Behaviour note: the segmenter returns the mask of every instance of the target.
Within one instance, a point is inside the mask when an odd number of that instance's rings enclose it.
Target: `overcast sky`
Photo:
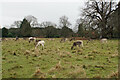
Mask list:
[[[15,21],[19,20],[23,20],[24,17],[30,15],[31,15],[37,18],[39,23],[43,22],[44,21],[50,21],[57,24],[58,26],[59,24],[59,18],[64,15],[65,15],[70,19],[68,20],[72,23],[72,27],[74,27],[75,23],[75,21],[76,21],[79,16],[80,18],[80,14],[82,10],[80,9],[84,8],[84,3],[88,0],[0,0],[0,26],[10,26]],[[118,1],[120,0],[116,0]]]
[[[39,23],[43,22],[44,21],[50,21],[57,24],[58,26],[59,22],[59,18],[64,15],[66,15],[69,19],[69,20],[72,24],[74,26],[76,19],[80,16],[80,12],[82,11],[80,11],[84,6],[84,2],[86,1],[80,0],[41,0],[37,1],[39,0],[22,1],[20,0],[16,1],[12,0],[13,1],[7,1],[1,2],[0,7],[0,19],[1,19],[0,23],[2,27],[5,26],[9,26],[15,21],[19,20],[23,20],[24,17],[28,15],[31,15],[37,18]]]

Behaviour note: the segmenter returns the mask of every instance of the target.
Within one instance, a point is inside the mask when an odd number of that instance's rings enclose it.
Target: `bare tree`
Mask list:
[[[56,24],[49,21],[44,21],[46,22],[43,22],[39,25],[44,28],[50,26],[56,27],[57,25]]]
[[[64,16],[63,16],[61,18],[60,16],[59,22],[60,24],[60,28],[65,27],[70,27],[71,23],[68,21],[68,17]]]
[[[37,20],[37,18],[31,15],[29,15],[24,18],[30,23],[31,27],[40,27],[40,25]]]
[[[110,25],[109,27],[108,24],[107,25],[109,18],[114,11],[115,9],[115,3],[111,0],[108,2],[107,2],[104,0],[91,0],[87,2],[86,3],[86,8],[83,9],[83,14],[85,21],[86,19],[89,25],[90,27],[91,25],[93,29],[98,29],[98,27],[101,32],[102,37],[107,37],[109,31],[107,30],[112,29]]]
[[[15,21],[11,26],[11,27],[15,27],[20,28],[21,23],[23,22],[21,21]]]

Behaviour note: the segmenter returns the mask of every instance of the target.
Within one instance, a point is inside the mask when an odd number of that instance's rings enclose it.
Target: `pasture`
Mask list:
[[[8,39],[7,41],[2,41],[2,77],[5,78],[106,78],[117,77],[118,73],[118,40],[108,40],[108,42],[106,43],[101,44],[100,41],[101,40],[94,40],[87,43],[87,40],[83,40],[84,47],[82,48],[76,47],[72,50],[71,51],[71,47],[74,41],[68,41],[61,43],[60,42],[60,38],[54,38],[54,40],[50,40],[47,38],[42,38],[40,39],[45,41],[45,46],[43,50],[42,51],[42,47],[40,45],[36,50],[35,47],[34,42],[29,43],[28,40],[25,40],[21,39],[16,41],[12,39]]]

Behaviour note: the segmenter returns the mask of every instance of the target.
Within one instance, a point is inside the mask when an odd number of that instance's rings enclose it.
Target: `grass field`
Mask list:
[[[17,41],[11,40],[3,41],[2,44],[2,77],[5,78],[11,78],[9,77],[16,78],[104,78],[117,77],[118,73],[118,40],[108,40],[108,42],[103,44],[101,44],[99,40],[94,40],[88,43],[87,42],[86,40],[82,41],[84,42],[84,47],[82,48],[77,47],[72,50],[71,49],[73,42],[67,41],[63,43],[60,43],[60,38],[56,38],[55,40],[51,41],[50,41],[46,38],[44,38],[40,39],[45,41],[45,47],[43,51],[40,45],[37,50],[35,47],[34,42],[30,43],[29,44],[28,40],[23,40],[21,39]]]

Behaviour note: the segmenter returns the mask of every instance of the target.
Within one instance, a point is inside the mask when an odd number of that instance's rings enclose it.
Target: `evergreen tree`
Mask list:
[[[2,29],[2,37],[7,37],[8,35],[8,29],[4,27]]]
[[[64,38],[68,37],[72,37],[73,33],[72,29],[69,28],[65,26],[61,29],[61,37],[66,37]]]
[[[83,25],[81,24],[79,24],[78,27],[78,32],[77,33],[79,37],[83,37],[84,35],[83,29]]]
[[[32,30],[29,22],[25,19],[24,18],[20,27],[20,36],[25,37],[31,36],[31,34]]]

